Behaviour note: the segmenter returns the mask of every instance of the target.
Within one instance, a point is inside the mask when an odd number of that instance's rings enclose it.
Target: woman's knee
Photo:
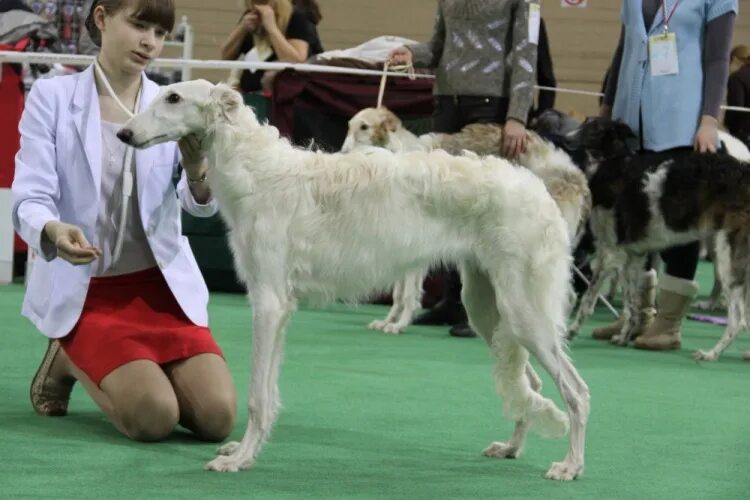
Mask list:
[[[236,399],[234,393],[226,394],[214,394],[207,398],[207,400],[201,402],[200,408],[194,409],[193,422],[193,431],[199,439],[212,442],[217,442],[225,440],[233,430],[236,416]]]
[[[128,437],[134,440],[147,442],[164,440],[173,432],[179,420],[179,407],[174,394],[163,394],[156,392],[146,392],[141,394],[117,411],[124,431]]]

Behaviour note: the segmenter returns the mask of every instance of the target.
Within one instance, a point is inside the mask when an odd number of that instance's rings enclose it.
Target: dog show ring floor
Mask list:
[[[45,340],[20,313],[24,286],[16,284],[0,288],[0,310],[4,343],[0,356],[4,376],[0,379],[0,498],[299,499],[486,499],[733,499],[748,498],[750,457],[750,364],[740,358],[750,345],[747,333],[743,331],[718,362],[696,364],[691,358],[694,349],[710,349],[722,334],[722,327],[693,321],[683,322],[683,350],[657,354],[618,347],[590,339],[591,329],[609,321],[611,316],[602,306],[569,347],[575,364],[590,387],[592,396],[585,473],[575,482],[559,483],[543,479],[549,465],[565,456],[568,438],[549,441],[531,434],[520,459],[499,460],[482,457],[481,452],[490,442],[508,440],[514,424],[502,416],[501,403],[493,387],[490,353],[481,340],[449,337],[446,328],[412,326],[400,337],[367,330],[367,323],[386,314],[385,306],[332,306],[322,309],[301,308],[291,321],[280,383],[282,411],[270,439],[252,470],[226,475],[202,470],[203,465],[215,456],[216,445],[198,442],[182,431],[163,443],[145,444],[128,441],[110,425],[78,383],[74,389],[67,418],[46,418],[35,415],[28,400],[29,383],[45,350]],[[226,357],[238,388],[239,418],[231,439],[240,439],[244,431],[250,354],[250,310],[243,295],[212,294],[209,309],[212,330]],[[709,292],[713,280],[710,264],[702,263],[698,273],[703,297]],[[545,383],[542,392],[562,404],[550,379],[539,370]]]

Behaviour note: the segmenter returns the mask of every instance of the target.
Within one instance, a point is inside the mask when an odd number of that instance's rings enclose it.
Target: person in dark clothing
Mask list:
[[[731,53],[731,60],[733,69],[735,69],[729,77],[727,87],[727,105],[739,107],[750,107],[750,46],[741,45],[734,48]],[[725,114],[724,123],[728,131],[733,135],[741,140],[750,148],[750,112],[728,111]]]
[[[537,66],[537,46],[541,35],[539,27],[539,2],[518,0],[439,0],[432,38],[429,42],[396,48],[389,55],[390,62],[398,64],[413,63],[415,67],[427,67],[435,70],[435,112],[433,118],[433,131],[443,133],[455,133],[472,123],[503,123],[502,154],[510,159],[525,151],[527,139],[526,124],[533,105],[535,74]],[[452,267],[443,275],[447,291],[435,306],[415,319],[414,324],[451,325],[450,334],[457,337],[472,337],[477,336],[469,326],[460,296],[462,286],[458,272]]]
[[[536,79],[538,86],[556,88],[557,84],[554,72],[549,41],[544,19],[540,19],[539,38],[538,49],[537,54]],[[532,113],[532,116],[537,116],[544,111],[548,109],[553,109],[555,104],[556,92],[551,90],[539,90],[536,107]]]
[[[316,55],[322,49],[313,32],[312,25],[305,15],[294,7],[291,0],[247,0],[247,9],[243,14],[237,26],[230,34],[221,47],[221,57],[226,60],[235,60],[244,53],[246,61],[267,62],[276,61],[294,63],[302,63],[312,55]],[[240,89],[244,92],[253,92],[270,88],[273,76],[273,72],[243,70],[240,79]]]
[[[719,111],[728,76],[730,47],[738,5],[736,0],[714,0],[708,3],[701,0],[644,0],[622,2],[622,26],[620,38],[609,72],[604,100],[600,110],[600,116],[622,120],[638,136],[634,142],[641,155],[670,154],[677,157],[693,150],[702,153],[714,153],[719,146],[717,131]],[[654,310],[655,278],[650,270],[644,274],[639,312],[642,316],[642,327],[634,343],[636,348],[652,350],[673,350],[681,347],[681,322],[697,292],[697,285],[694,280],[700,253],[700,242],[692,242],[660,252],[666,267],[660,278],[656,312]],[[618,335],[624,320],[623,315],[617,322],[593,330],[594,339],[606,340]]]
[[[293,4],[295,8],[303,13],[310,23],[313,39],[310,45],[310,56],[324,52],[324,50],[317,29],[318,25],[322,19],[322,14],[319,6],[317,0],[294,0]]]

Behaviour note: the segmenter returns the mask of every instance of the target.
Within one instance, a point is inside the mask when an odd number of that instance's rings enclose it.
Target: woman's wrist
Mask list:
[[[709,115],[702,115],[700,124],[701,126],[706,125],[710,125],[718,128],[718,120],[716,117]]]

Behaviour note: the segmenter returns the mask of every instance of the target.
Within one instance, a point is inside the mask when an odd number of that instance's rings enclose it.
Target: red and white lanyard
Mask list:
[[[668,0],[662,0],[662,4],[661,4],[664,21],[663,20],[664,31],[667,32],[668,30],[668,25],[680,1],[681,0],[676,0],[675,3],[669,13],[667,14],[666,4]]]

